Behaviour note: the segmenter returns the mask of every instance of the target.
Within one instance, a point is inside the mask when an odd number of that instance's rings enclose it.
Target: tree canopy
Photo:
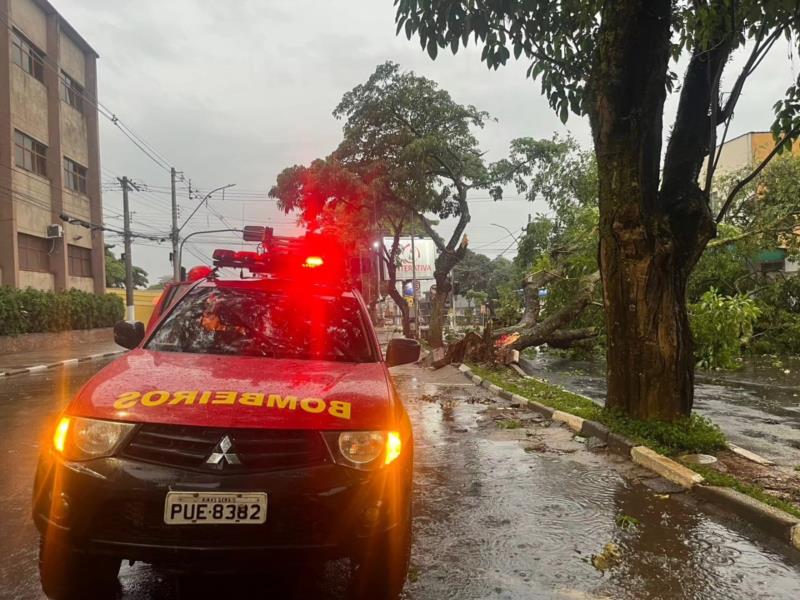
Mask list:
[[[125,287],[125,262],[114,256],[110,246],[105,246],[105,265],[106,283],[107,287],[121,288]],[[143,269],[133,265],[133,283],[135,288],[146,288],[148,285],[148,273]]]
[[[636,417],[673,420],[689,413],[693,404],[694,356],[686,303],[686,288],[689,275],[730,208],[732,198],[780,151],[800,134],[800,92],[796,81],[776,104],[775,149],[752,172],[737,183],[715,214],[709,198],[720,153],[713,150],[724,140],[746,82],[779,39],[796,40],[800,7],[795,0],[589,0],[505,0],[498,2],[395,0],[397,28],[409,38],[416,36],[433,59],[443,47],[455,52],[472,41],[482,48],[481,58],[491,69],[506,64],[512,56],[529,61],[528,77],[540,82],[543,94],[564,122],[571,113],[589,116],[597,162],[599,262],[608,335],[608,405]],[[666,94],[679,90],[678,107],[665,150],[662,146]],[[721,89],[723,77],[736,51],[742,51],[746,60],[727,91]],[[688,58],[680,86],[674,69],[681,58]]]
[[[328,224],[349,223],[342,229],[362,233],[365,229],[345,221],[371,207],[374,223],[385,218],[409,227],[422,227],[434,241],[439,251],[434,274],[437,284],[430,330],[430,342],[441,346],[446,299],[451,290],[449,274],[466,253],[468,242],[464,234],[470,218],[467,196],[471,189],[487,189],[498,198],[501,190],[496,184],[498,175],[486,161],[472,130],[483,127],[489,115],[473,106],[459,104],[433,81],[401,69],[397,64],[388,62],[378,66],[368,80],[345,94],[333,114],[344,121],[342,142],[329,157],[315,161],[309,166],[295,166],[282,171],[270,193],[285,211],[299,210],[305,223],[319,227],[322,218],[328,218]],[[456,218],[458,223],[447,241],[436,234],[426,214],[442,218]]]

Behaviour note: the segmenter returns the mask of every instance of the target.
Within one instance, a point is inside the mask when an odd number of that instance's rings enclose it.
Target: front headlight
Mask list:
[[[353,432],[342,432],[339,436],[338,445],[343,457],[357,464],[365,464],[374,461],[384,451],[385,445],[385,436],[383,432],[377,431],[355,431]]]
[[[344,432],[324,432],[323,434],[334,456],[336,463],[362,470],[372,470],[391,463],[399,457],[402,449],[402,441],[398,431],[348,431]]]
[[[53,443],[55,450],[69,460],[87,460],[111,455],[135,425],[128,423],[64,416],[59,422],[54,432]]]

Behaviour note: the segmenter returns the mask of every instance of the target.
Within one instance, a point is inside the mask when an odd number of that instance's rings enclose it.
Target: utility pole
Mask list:
[[[457,326],[456,301],[456,282],[453,274],[451,271],[450,277],[452,290],[451,291],[451,327],[454,332]]]
[[[416,266],[415,244],[414,221],[412,217],[411,238],[412,270],[412,289],[413,293],[412,296],[413,300],[415,331],[415,336],[418,340],[420,335],[418,298],[417,291]]]
[[[124,230],[123,234],[124,240],[125,288],[126,286],[126,320],[131,323],[135,322],[135,315],[132,259],[131,252],[131,244],[130,215],[128,195],[129,188],[136,188],[126,176],[119,179],[122,188],[123,196]]]
[[[176,191],[176,171],[173,166],[170,171],[171,177],[171,200],[172,222],[171,234],[172,248],[173,276],[174,281],[180,281],[181,277],[180,266],[178,259],[179,240],[178,217],[178,211]]]

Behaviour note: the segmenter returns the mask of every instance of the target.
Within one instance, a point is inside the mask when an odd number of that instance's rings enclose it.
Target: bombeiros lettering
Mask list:
[[[303,397],[254,391],[241,391],[216,390],[212,391],[194,390],[169,391],[165,390],[151,390],[145,392],[131,391],[122,393],[118,396],[113,405],[116,410],[122,411],[130,409],[137,405],[147,408],[162,408],[166,406],[191,406],[206,405],[210,407],[225,405],[235,405],[250,408],[259,408],[264,410],[301,411],[310,414],[320,414],[326,412],[333,417],[346,420],[351,419],[351,403],[338,400],[327,400],[311,397]]]

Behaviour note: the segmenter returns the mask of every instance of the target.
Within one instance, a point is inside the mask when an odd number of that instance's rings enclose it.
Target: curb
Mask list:
[[[552,420],[565,423],[569,429],[576,433],[580,433],[582,431],[585,419],[579,417],[566,412],[555,410],[552,415]]]
[[[758,501],[731,488],[711,486],[698,486],[695,493],[704,500],[723,506],[738,516],[743,518],[775,536],[784,540],[796,548],[800,549],[800,520],[782,511]]]
[[[74,358],[67,359],[53,363],[44,364],[21,368],[3,372],[0,372],[0,378],[43,371],[68,365],[115,356],[125,353],[126,349],[117,351],[90,355]]]
[[[774,465],[775,463],[751,451],[733,444],[729,442],[728,445],[729,450],[742,457],[753,462],[766,466]]]
[[[510,392],[475,375],[467,365],[461,364],[457,369],[468,379],[498,396],[528,407],[547,418],[563,423],[571,430],[585,437],[595,437],[606,443],[609,450],[625,457],[640,466],[694,493],[700,498],[730,511],[800,550],[800,519],[730,488],[705,485],[705,480],[701,475],[677,462],[646,447],[638,445],[621,435],[610,431],[605,425],[561,411],[555,410],[540,403]]]
[[[656,473],[662,477],[687,489],[692,489],[696,484],[701,484],[705,481],[702,476],[688,468],[660,454],[645,446],[637,446],[631,449],[631,458],[633,462]]]

